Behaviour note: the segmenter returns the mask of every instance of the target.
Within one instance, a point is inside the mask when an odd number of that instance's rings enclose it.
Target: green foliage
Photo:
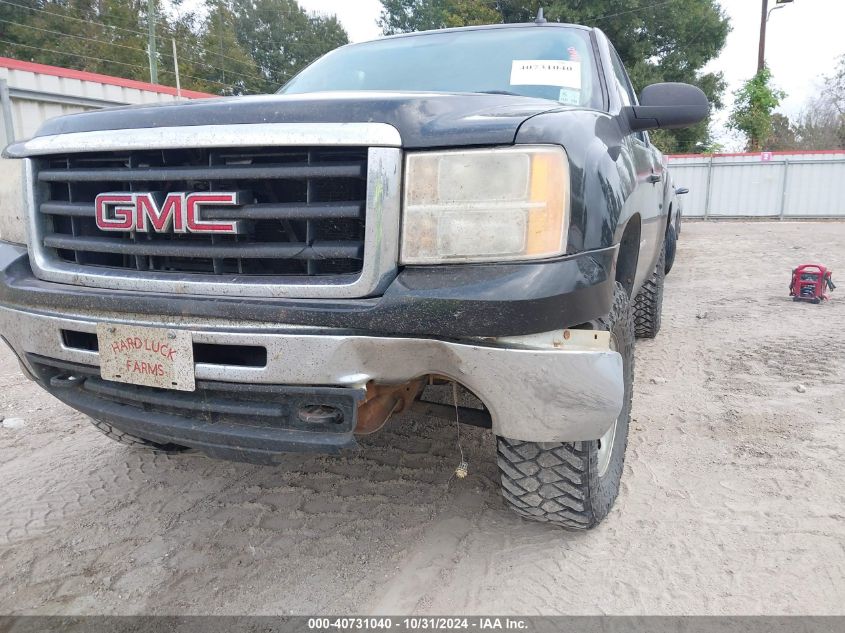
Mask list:
[[[799,116],[793,121],[778,113],[772,115],[772,135],[764,145],[765,149],[778,150],[818,150],[845,149],[845,56],[841,56],[833,76],[822,77],[823,89],[817,94],[810,98]]]
[[[489,0],[384,0],[382,3],[384,7],[379,22],[385,34],[392,34],[406,32],[495,23],[502,22],[502,17],[496,2]]]
[[[484,0],[452,0],[447,3],[445,15],[445,26],[449,28],[470,25],[482,25],[500,22],[500,13],[492,6],[492,3]]]
[[[273,85],[280,86],[312,61],[329,51],[348,42],[348,36],[335,16],[326,18],[308,13],[302,9],[295,0],[228,0],[236,19],[236,29],[238,40],[247,52],[256,62],[261,72]]]
[[[707,95],[715,109],[723,107],[722,98],[726,85],[722,73],[703,73],[704,66],[719,55],[731,27],[717,0],[676,0],[670,3],[656,3],[650,0],[383,0],[384,9],[379,23],[385,34],[481,23],[507,23],[532,21],[541,5],[548,20],[582,24],[601,28],[615,45],[637,90],[655,82],[670,81],[691,83],[700,87]],[[665,131],[655,135],[664,151],[702,152],[713,146],[709,131],[709,120],[687,130]]]
[[[155,0],[156,55],[160,83],[175,87],[175,78],[171,38],[176,41],[182,88],[220,94],[237,94],[275,91],[288,78],[319,56],[348,41],[347,35],[335,17],[324,17],[304,12],[295,0],[207,0],[194,11],[172,15],[180,6],[179,1],[168,2],[164,11],[163,0]],[[0,55],[14,58],[149,82],[147,0],[9,0],[0,4]]]
[[[839,58],[836,70],[832,76],[823,78],[823,83],[825,87],[820,95],[810,101],[799,122],[799,134],[805,145],[813,145],[807,149],[845,149],[845,54]]]
[[[146,17],[140,0],[70,0],[61,3],[32,0],[14,0],[14,4],[0,3],[0,54],[10,57],[131,78],[148,79],[146,43]]]
[[[797,130],[795,125],[791,122],[787,116],[778,113],[774,113],[771,118],[772,129],[769,137],[763,146],[768,151],[789,151],[802,149]]]
[[[747,151],[759,151],[772,135],[772,114],[786,94],[773,87],[771,71],[766,66],[735,92],[735,103],[728,122],[728,127],[744,134],[747,139]]]
[[[379,22],[384,34],[388,35],[397,33],[445,28],[447,23],[448,0],[383,0],[383,9]]]
[[[830,108],[839,114],[845,116],[845,54],[839,57],[836,69],[832,77],[823,77],[825,87],[822,94],[823,98],[828,102]]]

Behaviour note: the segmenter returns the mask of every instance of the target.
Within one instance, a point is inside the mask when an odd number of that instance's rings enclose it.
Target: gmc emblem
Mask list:
[[[96,224],[101,231],[173,232],[180,233],[238,234],[245,232],[241,221],[203,219],[201,213],[202,207],[239,206],[245,204],[248,198],[247,192],[185,192],[165,194],[161,192],[114,192],[98,194],[95,200]]]

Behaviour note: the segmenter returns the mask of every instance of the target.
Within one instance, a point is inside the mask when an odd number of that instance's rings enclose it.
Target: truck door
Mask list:
[[[626,138],[626,144],[630,151],[634,167],[636,184],[634,193],[626,203],[633,210],[640,214],[642,220],[640,253],[635,282],[635,288],[639,287],[652,271],[662,248],[664,227],[663,216],[664,168],[649,140],[647,132],[642,131],[629,134]],[[612,65],[612,80],[623,106],[634,105],[638,103],[631,83],[618,54],[612,45],[608,42]]]

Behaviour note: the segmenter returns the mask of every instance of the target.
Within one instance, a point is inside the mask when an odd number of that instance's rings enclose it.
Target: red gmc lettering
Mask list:
[[[96,223],[99,229],[106,231],[124,231],[133,229],[135,219],[135,203],[133,194],[117,193],[98,194],[95,201]]]
[[[200,215],[200,207],[205,206],[214,206],[223,205],[228,206],[237,205],[237,195],[234,191],[225,193],[188,193],[185,198],[186,214],[186,224],[189,231],[200,233],[226,233],[231,234],[241,232],[236,229],[238,222],[226,221],[203,221]]]
[[[182,233],[186,231],[182,210],[184,206],[184,194],[169,194],[160,204],[155,193],[147,193],[143,194],[136,194],[136,231],[148,232],[148,221],[155,232],[164,232],[172,230],[178,233]]]
[[[171,231],[179,233],[189,232],[200,233],[235,234],[243,232],[242,223],[238,221],[222,220],[206,220],[201,217],[201,209],[205,206],[239,206],[243,204],[240,192],[175,192],[165,195],[160,192],[111,192],[97,195],[95,203],[96,211],[96,224],[101,230],[110,231],[166,232]]]

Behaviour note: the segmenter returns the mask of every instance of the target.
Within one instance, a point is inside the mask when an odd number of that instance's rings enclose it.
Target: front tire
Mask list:
[[[622,410],[612,426],[600,440],[572,442],[526,442],[497,436],[497,458],[502,484],[502,493],[508,505],[518,514],[528,519],[550,523],[564,528],[584,530],[593,528],[607,516],[618,494],[627,442],[630,417],[633,381],[634,326],[629,298],[623,287],[616,283],[613,306],[609,314],[593,323],[594,328],[611,331],[612,346],[622,355],[624,391]]]
[[[172,454],[182,452],[189,449],[180,445],[172,444],[162,444],[124,432],[107,422],[93,418],[88,418],[96,429],[112,440],[131,447]]]

